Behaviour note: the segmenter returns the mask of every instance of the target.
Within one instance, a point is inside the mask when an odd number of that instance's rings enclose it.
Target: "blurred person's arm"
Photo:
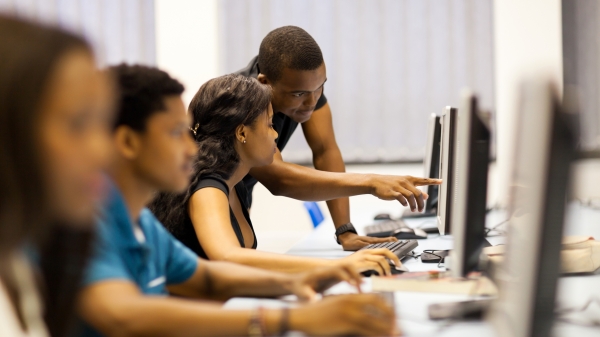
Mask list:
[[[292,294],[303,300],[313,300],[316,294],[324,291],[341,281],[345,281],[360,290],[361,277],[355,269],[349,266],[317,268],[305,273],[293,274],[279,273],[226,262],[218,262],[201,260],[194,274],[187,280],[182,283],[168,286],[169,292],[176,295],[193,298],[199,298],[213,300],[227,300],[233,297],[245,296],[256,297],[274,297]]]
[[[248,310],[222,310],[222,303],[195,301],[170,297],[144,296],[134,284],[125,280],[108,280],[86,287],[79,296],[79,311],[82,318],[92,326],[107,336],[239,336],[248,334],[253,312]],[[302,331],[308,334],[331,335],[387,335],[395,333],[395,322],[394,311],[380,298],[374,294],[334,296],[315,303],[290,309],[287,318],[282,309],[265,309],[262,313],[262,320],[267,335],[279,335],[283,326],[287,326],[288,330]]]

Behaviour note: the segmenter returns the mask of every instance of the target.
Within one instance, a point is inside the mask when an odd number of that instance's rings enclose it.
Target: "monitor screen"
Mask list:
[[[484,246],[489,245],[485,239],[485,230],[488,168],[490,153],[490,133],[488,125],[488,120],[479,113],[477,99],[473,93],[467,90],[463,94],[461,106],[457,116],[456,139],[454,171],[456,179],[454,180],[455,192],[452,201],[451,222],[454,241],[451,263],[451,270],[454,277],[464,277],[470,272],[478,269],[480,253]]]
[[[452,194],[454,190],[454,163],[455,133],[457,109],[449,106],[444,109],[440,119],[441,127],[441,142],[440,149],[439,176],[443,181],[439,188],[438,199],[438,208],[437,212],[438,228],[440,235],[446,235],[450,233],[450,219],[452,207]]]
[[[441,132],[440,117],[432,113],[428,121],[428,128],[427,139],[426,154],[424,160],[424,177],[431,178],[439,178],[440,142]],[[424,188],[429,197],[426,201],[424,213],[431,213],[435,214],[437,207],[438,192],[439,186],[437,185],[429,185]]]

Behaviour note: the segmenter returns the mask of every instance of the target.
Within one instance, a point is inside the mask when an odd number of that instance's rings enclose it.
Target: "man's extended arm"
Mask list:
[[[345,167],[340,151],[335,140],[329,105],[325,104],[322,108],[314,112],[310,120],[303,124],[303,130],[307,140],[313,152],[313,159],[316,170],[282,161],[281,153],[276,153],[274,161],[271,165],[252,169],[250,173],[275,195],[281,195],[301,200],[314,201],[326,200],[336,228],[350,221],[348,196],[363,194],[372,194],[384,200],[397,200],[403,205],[421,211],[426,197],[416,186],[431,184],[439,184],[441,180],[417,178],[406,176],[384,176],[380,175],[344,173]],[[373,238],[360,237],[352,233],[348,233],[340,237],[345,250],[356,250],[369,243],[376,242]]]
[[[440,179],[421,178],[406,176],[393,176],[319,171],[298,165],[284,162],[279,152],[277,151],[274,162],[270,165],[251,169],[250,174],[267,187],[271,193],[307,201],[319,201],[364,194],[371,194],[383,200],[397,200],[403,205],[421,211],[424,206],[425,193],[416,188],[417,186],[437,184],[441,183]]]

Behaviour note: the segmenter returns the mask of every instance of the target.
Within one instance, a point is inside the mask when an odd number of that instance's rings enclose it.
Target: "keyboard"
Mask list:
[[[359,250],[386,248],[393,252],[400,260],[410,255],[414,248],[418,247],[418,242],[415,240],[398,240],[400,241],[372,244],[368,245]],[[396,269],[394,265],[388,260],[390,264],[392,274],[397,274],[408,270],[403,268],[402,270]],[[379,275],[375,271],[369,270],[361,273],[363,276],[368,277],[375,275]]]
[[[376,237],[387,237],[391,236],[400,229],[405,228],[409,228],[404,221],[400,220],[386,220],[375,224],[364,227],[364,231],[367,236]]]
[[[368,245],[364,247],[359,250],[386,248],[393,252],[400,260],[410,254],[418,245],[418,241],[414,240],[399,240],[394,242],[388,242],[372,244]]]

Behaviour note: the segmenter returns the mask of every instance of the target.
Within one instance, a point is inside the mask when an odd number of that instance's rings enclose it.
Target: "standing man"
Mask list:
[[[327,79],[325,63],[320,48],[314,39],[303,29],[293,26],[285,26],[271,31],[263,40],[260,46],[259,55],[252,59],[247,67],[236,73],[256,78],[262,83],[270,85],[273,90],[272,106],[275,113],[273,119],[274,127],[279,135],[277,142],[278,151],[272,164],[267,166],[252,169],[244,181],[249,192],[251,204],[253,187],[259,180],[273,195],[281,195],[301,200],[314,201],[326,200],[336,229],[337,242],[343,246],[344,250],[357,250],[369,244],[397,240],[393,237],[385,238],[376,238],[359,236],[350,221],[348,196],[362,194],[371,194],[383,200],[398,200],[403,206],[410,206],[412,211],[422,211],[427,195],[419,190],[416,186],[442,183],[437,179],[428,179],[405,176],[386,176],[370,174],[345,174],[345,165],[334,135],[331,111],[323,90]],[[313,153],[313,162],[315,169],[284,162],[281,153],[299,124],[301,124],[304,135]]]

